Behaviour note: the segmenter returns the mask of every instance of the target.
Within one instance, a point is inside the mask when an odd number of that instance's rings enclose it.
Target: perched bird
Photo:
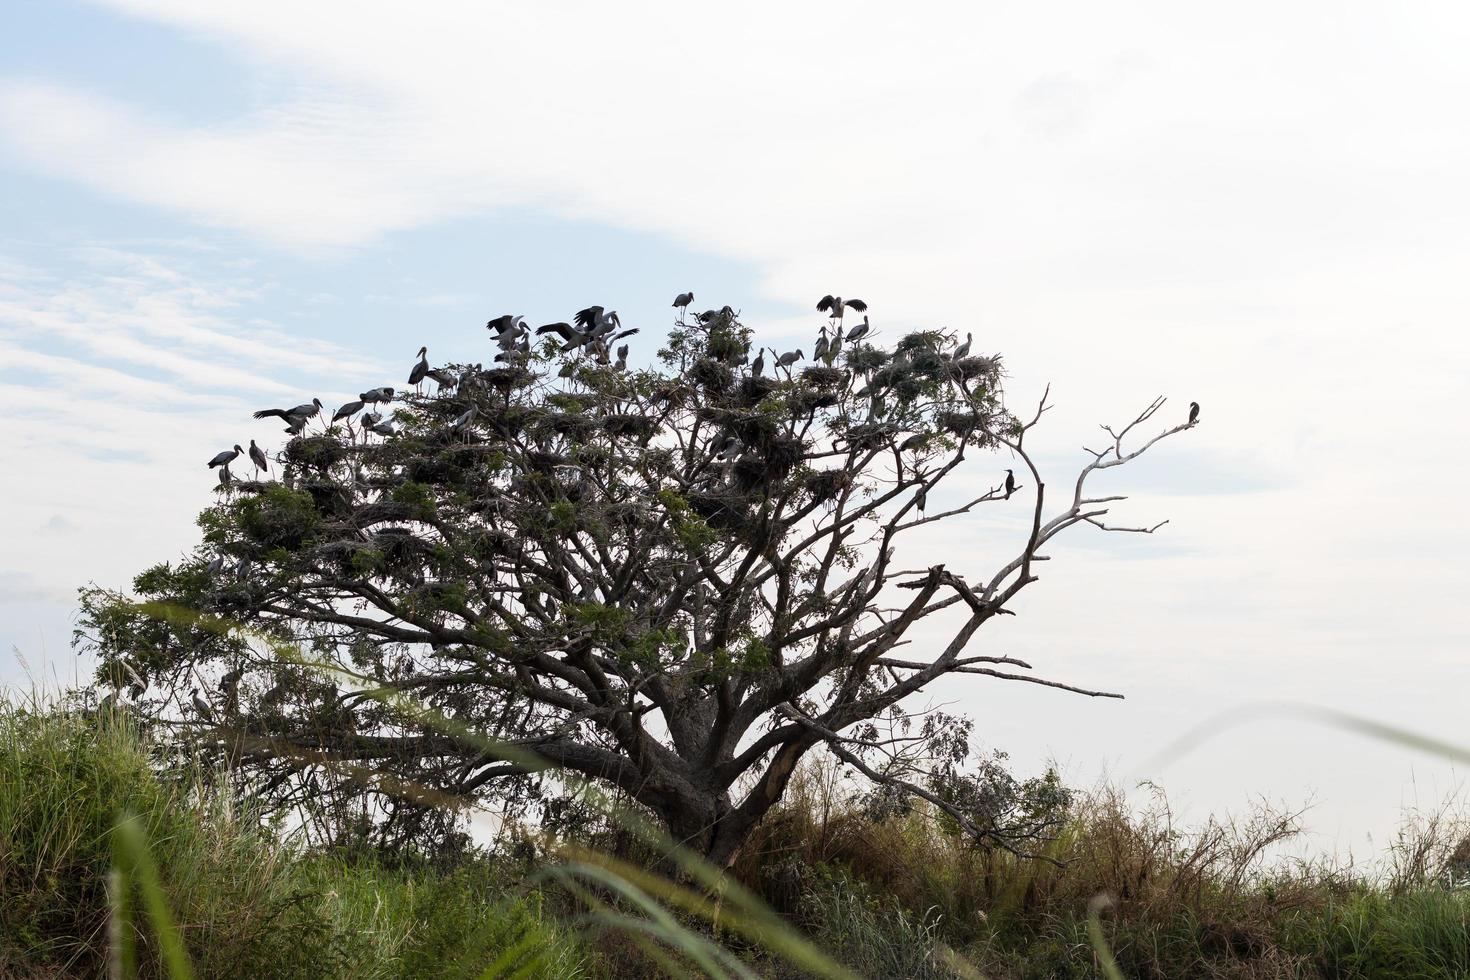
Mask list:
[[[223,451],[215,455],[207,464],[210,469],[218,466],[225,467],[239,456],[243,451],[242,447],[237,444],[230,450]]]
[[[764,359],[765,348],[762,347],[756,358],[752,363],[751,368],[751,377],[761,377],[765,366],[765,357]]]
[[[306,426],[308,419],[303,416],[292,416],[287,419],[288,423],[287,428],[283,430],[288,434],[294,436],[300,435]]]
[[[440,368],[432,368],[427,372],[426,377],[435,381],[441,390],[448,388],[454,388],[458,384],[458,380],[450,371]]]
[[[218,472],[218,481],[220,486],[229,486],[233,479],[228,464],[221,466]]]
[[[270,417],[278,417],[290,424],[294,418],[300,418],[304,421],[316,416],[322,410],[322,404],[319,398],[313,398],[311,402],[299,405],[289,409],[274,409],[260,410],[253,413],[254,419],[262,419]]]
[[[1004,486],[1005,490],[1005,498],[1009,499],[1016,489],[1016,483],[1013,471],[1008,469]]]
[[[536,330],[536,335],[543,335],[549,333],[556,333],[564,342],[562,350],[567,351],[580,347],[590,342],[593,338],[591,327],[584,330],[563,321],[544,325]]]
[[[422,346],[418,353],[420,360],[412,367],[408,380],[408,384],[416,386],[420,385],[430,368],[427,358],[427,348]]]
[[[813,356],[814,360],[825,361],[827,357],[829,342],[827,334],[827,328],[823,326],[818,340],[814,348]]]
[[[840,327],[835,333],[829,346],[825,361],[829,367],[835,362],[840,352],[844,342],[843,332]]]
[[[199,693],[197,688],[191,687],[190,691],[192,704],[199,716],[206,721],[213,722],[214,718],[214,713],[211,706]]]
[[[922,513],[925,509],[927,498],[927,486],[921,484],[914,498],[917,510]]]
[[[383,402],[391,402],[395,390],[391,387],[379,387],[359,394],[359,399],[367,404],[375,404]]]
[[[698,314],[697,318],[701,325],[707,326],[718,320],[723,319],[727,321],[733,320],[735,316],[735,311],[728,304],[717,310],[708,310],[702,313]]]
[[[839,296],[828,294],[818,302],[816,309],[821,312],[827,312],[832,319],[842,319],[844,307],[852,309],[860,313],[865,312],[868,308],[866,303],[859,299],[844,300]]]
[[[487,322],[486,328],[496,335],[496,339],[502,348],[508,348],[526,329],[523,322],[524,318],[518,315],[505,314]]]
[[[242,557],[235,568],[235,574],[237,578],[242,580],[248,577],[252,569],[251,563],[249,557]]]
[[[383,417],[381,413],[375,412],[367,412],[362,415],[360,419],[361,424],[366,428],[370,428],[380,422]]]
[[[804,354],[799,348],[798,350],[781,354],[776,360],[775,365],[789,370],[791,365],[804,358]]]
[[[966,340],[963,344],[956,347],[952,354],[952,360],[959,360],[968,356],[972,345],[972,334],[967,331]]]
[[[476,406],[472,406],[452,421],[449,426],[450,429],[456,431],[466,428],[469,424],[476,416],[478,411]]]
[[[345,419],[349,419],[364,407],[365,400],[359,399],[347,403],[341,406],[334,414],[332,418],[333,423]]]
[[[382,436],[394,436],[398,434],[398,430],[391,420],[380,420],[365,426],[369,431]]]
[[[205,566],[205,573],[211,576],[219,573],[222,569],[224,564],[224,554],[219,554]]]
[[[864,315],[863,322],[848,333],[847,338],[848,343],[855,343],[866,335],[871,330],[868,316]]]
[[[718,456],[721,460],[727,462],[732,460],[739,454],[743,447],[742,441],[733,435],[728,437],[724,442]]]
[[[264,453],[252,438],[250,443],[249,456],[252,462],[258,471],[268,471],[267,459]]]
[[[687,308],[692,302],[695,294],[691,291],[678,294],[672,303],[672,307],[680,310],[681,321],[687,313]]]
[[[627,358],[629,351],[629,345],[625,343],[617,349],[617,358],[613,366],[615,371],[620,372],[625,372],[627,367]]]
[[[927,438],[925,434],[921,433],[916,433],[911,435],[902,442],[899,447],[901,452],[915,451],[922,447]]]
[[[1191,402],[1188,419],[1188,423],[1191,425],[1195,424],[1198,420],[1200,411],[1200,405],[1196,402]]]

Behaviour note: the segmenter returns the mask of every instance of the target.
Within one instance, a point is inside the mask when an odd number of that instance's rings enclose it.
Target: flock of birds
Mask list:
[[[555,337],[559,352],[581,351],[619,372],[626,370],[629,345],[625,343],[613,350],[613,344],[639,332],[638,328],[623,329],[617,311],[594,305],[577,312],[571,322],[548,323],[532,330],[521,315],[506,314],[487,321],[486,327],[499,350],[493,359],[500,364],[519,364],[530,358],[533,337]],[[872,328],[864,300],[829,294],[820,299],[815,308],[829,315],[813,348],[813,359],[831,367],[844,347],[866,338]],[[362,431],[385,437],[398,435],[398,427],[377,408],[393,401],[397,390],[384,386],[359,393],[358,398],[339,407],[325,425],[356,419]],[[322,415],[325,406],[315,397],[309,402],[289,408],[271,408],[253,412],[254,419],[279,418],[286,423],[285,433],[294,437],[303,433],[309,421]],[[252,438],[248,450],[238,444],[213,456],[206,465],[218,469],[220,485],[228,486],[234,480],[229,466],[242,455],[246,455],[258,474],[269,470],[269,459]],[[417,390],[425,380],[433,380],[443,389],[459,386],[466,380],[429,363],[427,347],[422,347],[406,381]],[[789,379],[792,367],[807,356],[802,349],[784,352],[762,346],[749,364],[752,377],[763,376],[770,353],[772,370],[782,369]],[[736,313],[729,305],[694,314],[699,324],[706,327],[734,321]],[[677,294],[671,306],[679,311],[679,325],[686,323],[695,294],[691,291]],[[478,411],[473,406],[448,424],[452,432],[466,428]],[[969,356],[973,337],[969,332],[949,356],[956,361]],[[845,330],[844,317],[847,309],[864,315],[861,323]],[[1007,499],[1017,490],[1013,471],[1008,469],[1004,487]],[[1201,406],[1191,401],[1188,424],[1197,423]],[[738,453],[739,447],[726,444],[720,454]],[[570,361],[561,371],[563,377],[571,375],[574,365]]]

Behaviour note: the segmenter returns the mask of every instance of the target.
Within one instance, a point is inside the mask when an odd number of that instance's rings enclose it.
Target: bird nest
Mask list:
[[[427,457],[414,456],[406,460],[403,473],[409,481],[430,485],[456,485],[462,482],[466,475],[466,468],[460,457],[464,454],[450,450]]]
[[[841,401],[840,392],[827,390],[798,389],[789,396],[788,403],[792,414],[799,417],[821,409],[837,406]]]
[[[801,372],[801,378],[805,383],[820,388],[835,388],[842,384],[846,376],[845,371],[832,367],[815,366],[807,368]]]
[[[852,474],[845,470],[838,469],[814,470],[805,474],[801,483],[816,502],[824,502],[833,499],[852,482]]]
[[[750,406],[757,404],[779,388],[779,380],[769,377],[747,377],[742,380],[738,390],[738,398],[744,404]]]
[[[641,414],[618,414],[606,416],[602,423],[604,428],[610,435],[640,438],[649,438],[658,431],[658,422],[655,418]]]
[[[545,421],[545,426],[551,430],[572,440],[579,441],[585,441],[598,427],[598,421],[589,415],[577,413],[557,413],[548,417]]]
[[[994,378],[999,372],[999,357],[973,356],[960,359],[953,362],[953,366],[961,379],[970,380],[977,377]]]
[[[502,391],[508,391],[528,386],[534,383],[537,379],[535,374],[523,367],[514,366],[483,370],[477,374],[477,379],[492,387]]]
[[[729,365],[712,358],[701,358],[693,363],[688,373],[689,379],[707,390],[725,391],[733,384],[735,377],[734,369]]]
[[[283,451],[283,455],[287,462],[300,466],[327,469],[344,460],[347,454],[340,440],[330,435],[298,436],[288,441]]]
[[[726,531],[744,528],[749,522],[749,502],[745,494],[733,490],[689,493],[687,497],[690,507],[701,519],[713,529]]]

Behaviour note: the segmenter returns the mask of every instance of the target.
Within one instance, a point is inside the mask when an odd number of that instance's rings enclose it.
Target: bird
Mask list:
[[[205,573],[211,576],[219,573],[222,570],[224,562],[224,554],[219,554],[205,566]]]
[[[625,372],[627,367],[627,358],[629,351],[629,344],[623,344],[617,350],[617,358],[613,366],[615,371],[620,372]]]
[[[486,328],[496,335],[497,341],[502,348],[506,348],[513,343],[525,329],[522,316],[510,314],[505,314],[487,322]]]
[[[384,436],[393,436],[398,434],[398,431],[392,420],[387,420],[377,419],[367,425],[365,416],[365,428],[369,431]]]
[[[819,338],[814,348],[813,359],[822,361],[826,360],[828,351],[829,343],[826,326],[824,325],[821,330]]]
[[[219,466],[226,467],[244,451],[237,443],[232,450],[221,451],[214,456],[207,464],[210,469]]]
[[[826,358],[826,362],[829,367],[834,363],[840,352],[844,342],[843,333],[840,326],[836,331],[829,346]]]
[[[374,404],[391,401],[395,390],[391,387],[379,387],[359,394],[359,399],[367,404]]]
[[[967,331],[966,340],[963,344],[956,347],[952,355],[952,360],[959,360],[968,356],[972,343],[972,334]]]
[[[848,333],[847,338],[848,343],[855,343],[866,335],[871,328],[868,316],[864,315],[863,322]]]
[[[422,346],[418,353],[420,360],[412,367],[408,380],[408,384],[415,386],[420,385],[430,368],[427,358],[427,348]]]
[[[221,466],[218,472],[218,481],[220,486],[229,486],[233,479],[228,464]]]
[[[859,299],[844,300],[839,296],[828,294],[818,302],[816,309],[821,312],[827,312],[832,319],[842,319],[844,307],[852,309],[860,313],[865,312],[868,308],[866,303]]]
[[[307,423],[308,419],[304,416],[292,416],[287,419],[288,423],[287,428],[283,430],[288,434],[294,436],[300,435]]]
[[[249,456],[252,462],[258,471],[268,471],[267,459],[264,453],[252,439],[250,443]]]
[[[293,418],[300,418],[304,421],[316,416],[321,410],[322,404],[319,398],[313,398],[311,402],[302,404],[289,409],[272,409],[260,410],[253,413],[254,419],[262,419],[270,417],[278,417],[290,424]]]
[[[752,363],[751,368],[751,377],[761,377],[765,366],[765,348],[762,347],[756,358]]]
[[[458,380],[452,373],[445,369],[439,368],[432,368],[427,372],[426,377],[435,381],[441,390],[447,388],[452,388],[457,385]]]
[[[452,421],[449,426],[450,429],[456,431],[466,428],[469,424],[476,416],[478,411],[476,406],[472,406]]]
[[[567,351],[583,346],[592,340],[593,336],[591,328],[584,330],[565,322],[558,322],[540,326],[536,331],[537,336],[555,332],[564,342],[562,350]],[[600,312],[601,307],[595,308]]]
[[[776,360],[775,365],[786,369],[789,375],[791,365],[804,358],[803,352],[799,349],[793,352],[788,352],[780,355]]]
[[[693,291],[678,293],[671,306],[680,310],[680,318],[681,322],[687,313],[687,308],[692,302],[694,298]]]
[[[364,407],[365,400],[359,399],[347,403],[341,406],[334,414],[332,418],[333,423],[345,419],[349,419]]]
[[[697,318],[701,325],[707,326],[721,319],[728,321],[734,320],[736,314],[732,307],[726,305],[718,310],[711,309],[697,315]]]
[[[1005,498],[1009,499],[1016,489],[1016,484],[1013,471],[1008,469],[1004,486],[1005,490]]]
[[[901,452],[913,451],[921,448],[927,437],[922,433],[916,433],[911,435],[902,442],[899,447]]]
[[[199,693],[197,687],[191,687],[190,691],[192,704],[198,714],[206,721],[212,722],[214,718],[213,710],[209,703]]]
[[[927,485],[920,485],[919,489],[915,496],[914,501],[918,511],[921,513],[925,510],[927,499]]]
[[[1198,420],[1200,412],[1200,405],[1196,402],[1191,402],[1188,420],[1188,424],[1192,425],[1196,423]]]
[[[721,460],[727,462],[732,460],[739,454],[743,447],[742,441],[733,435],[728,437],[724,442],[718,456]]]

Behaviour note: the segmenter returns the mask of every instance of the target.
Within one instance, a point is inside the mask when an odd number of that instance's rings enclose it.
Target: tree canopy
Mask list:
[[[1154,432],[1133,449],[1125,443],[1162,408],[1159,398],[1090,457],[1055,507],[1025,443],[1047,404],[1021,419],[1004,404],[1000,355],[976,355],[946,330],[919,330],[888,339],[865,323],[844,333],[840,298],[809,360],[752,350],[752,332],[729,307],[678,321],[650,367],[630,367],[610,350],[621,324],[600,309],[532,335],[516,317],[490,321],[495,362],[415,366],[412,392],[370,391],[330,419],[309,409],[275,410],[291,435],[270,463],[247,480],[225,468],[193,554],[141,572],[130,595],[95,587],[84,590],[79,640],[99,654],[98,680],[228,762],[252,790],[280,807],[311,800],[389,835],[447,831],[445,800],[550,804],[560,785],[526,758],[611,786],[659,816],[675,838],[724,863],[782,793],[802,757],[822,745],[875,784],[877,799],[925,798],[978,839],[1019,849],[1042,829],[1013,785],[998,800],[994,781],[966,769],[969,727],[955,718],[910,710],[911,697],[946,675],[965,674],[1105,694],[1035,677],[1020,660],[968,653],[976,634],[1034,580],[1046,546],[1072,526],[1103,523],[1114,497],[1088,497],[1088,475],[1126,462],[1191,421]],[[917,569],[901,558],[915,528],[962,520],[984,505],[1017,513],[1016,548],[982,569],[972,554]],[[914,645],[916,626],[948,610],[945,643]],[[958,497],[951,488],[979,472],[994,486]],[[433,721],[383,693],[402,694],[449,723]]]

